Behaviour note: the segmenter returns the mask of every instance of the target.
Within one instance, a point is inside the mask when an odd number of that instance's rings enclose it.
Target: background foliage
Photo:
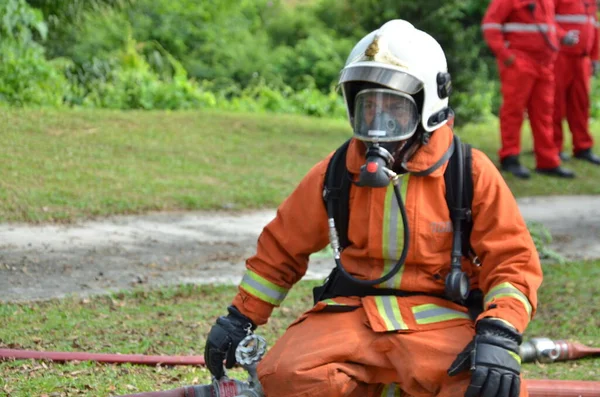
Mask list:
[[[390,0],[224,0],[205,2],[190,0],[0,0],[0,103],[23,106],[79,106],[95,108],[148,109],[216,108],[247,111],[265,111],[339,117],[345,116],[342,100],[335,90],[338,74],[350,50],[360,37],[391,19],[403,18],[433,35],[445,48],[455,88],[451,103],[456,110],[458,123],[486,118],[497,112],[500,102],[495,62],[481,35],[480,25],[487,3],[476,0],[424,0],[419,2]],[[593,115],[600,115],[600,94],[593,98]]]
[[[418,4],[408,1],[336,0],[317,0],[298,2],[275,0],[224,0],[209,2],[183,0],[0,0],[1,33],[0,102],[22,106],[38,105],[128,109],[224,108],[229,110],[266,111],[340,117],[345,116],[342,100],[335,89],[338,74],[350,50],[359,38],[389,19],[404,18],[432,34],[447,51],[450,69],[455,83],[454,107],[458,109],[458,119],[466,121],[488,116],[498,106],[493,62],[481,38],[479,25],[485,6],[476,0],[423,1]]]

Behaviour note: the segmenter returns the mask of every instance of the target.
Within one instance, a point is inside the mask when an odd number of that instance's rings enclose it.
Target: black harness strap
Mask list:
[[[461,229],[462,253],[464,257],[469,258],[475,257],[470,244],[470,238],[472,227],[472,207],[473,191],[472,168],[472,149],[471,145],[461,142],[456,135],[455,138],[458,143],[462,145],[464,177],[462,183],[463,189],[460,195],[457,190],[459,174],[456,170],[458,169],[458,162],[462,160],[456,156],[452,156],[448,162],[444,175],[446,191],[446,199],[452,222],[460,221],[462,226]],[[460,203],[458,197],[462,198]]]
[[[348,237],[349,215],[349,201],[351,181],[352,177],[346,167],[346,158],[347,150],[351,140],[350,138],[341,146],[336,151],[329,162],[324,179],[323,199],[327,208],[327,202],[332,200],[334,207],[334,218],[337,228],[340,245],[342,249],[350,245]]]

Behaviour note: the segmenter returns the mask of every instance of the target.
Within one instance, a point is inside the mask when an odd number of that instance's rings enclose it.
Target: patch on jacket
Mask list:
[[[443,222],[430,222],[431,232],[436,233],[445,233],[452,232],[452,225],[451,221],[447,221]]]

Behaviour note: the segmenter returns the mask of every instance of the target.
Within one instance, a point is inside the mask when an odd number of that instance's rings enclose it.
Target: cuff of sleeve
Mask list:
[[[505,322],[509,324],[516,329],[519,333],[523,334],[530,320],[521,312],[513,310],[505,307],[506,308],[495,308],[486,310],[479,315],[476,321],[480,320],[487,317],[492,317],[500,320]]]
[[[529,324],[530,319],[529,314],[526,310],[523,309],[521,302],[515,301],[508,298],[503,298],[500,300],[494,301],[492,304],[488,305],[486,310],[477,317],[477,321],[478,321],[486,317],[493,317],[507,322],[515,328],[519,333],[523,333]]]
[[[252,320],[256,326],[266,324],[273,310],[274,306],[251,295],[242,289],[240,288],[238,293],[232,303],[241,313]]]

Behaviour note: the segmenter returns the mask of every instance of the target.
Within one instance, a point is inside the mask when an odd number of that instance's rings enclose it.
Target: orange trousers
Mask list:
[[[470,381],[470,373],[466,372],[454,377],[449,377],[446,371],[458,354],[474,337],[474,328],[472,322],[465,320],[453,320],[440,323],[440,328],[426,331],[410,332],[375,332],[370,328],[363,307],[353,311],[337,313],[327,312],[309,312],[293,323],[269,351],[258,367],[258,376],[267,397],[372,397],[376,396],[449,397],[463,397]],[[526,385],[522,382],[520,397],[528,397]]]

